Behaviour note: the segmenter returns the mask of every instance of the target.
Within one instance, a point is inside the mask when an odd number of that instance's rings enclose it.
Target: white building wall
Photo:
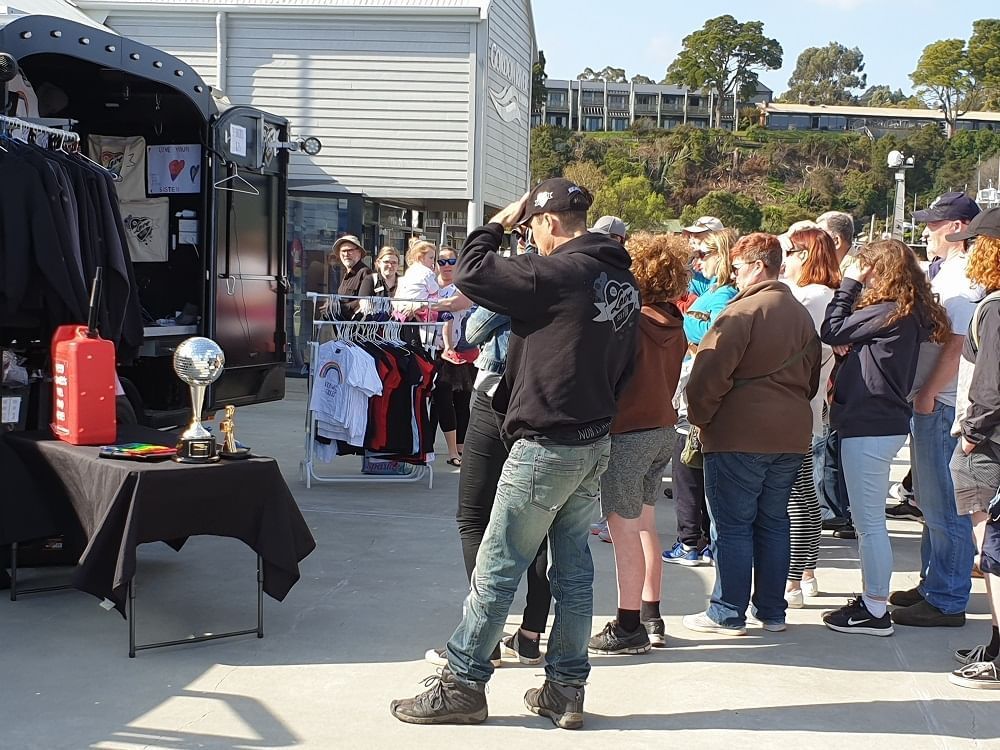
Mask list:
[[[293,159],[290,177],[298,187],[313,179],[315,190],[345,189],[378,198],[466,198],[471,190],[469,150],[471,66],[470,57],[474,26],[470,23],[393,20],[364,21],[326,15],[313,17],[251,14],[230,14],[228,21],[227,93],[233,102],[247,103],[290,118],[297,133],[319,136],[325,146],[318,157]]]
[[[137,11],[111,11],[104,23],[120,35],[154,47],[177,57],[191,65],[208,85],[217,86],[216,75],[217,48],[216,17],[215,13],[170,10],[161,12]]]
[[[493,0],[489,7],[486,64],[485,117],[483,143],[483,201],[489,205],[501,207],[521,196],[528,186],[531,74],[535,53],[535,40],[526,0]]]

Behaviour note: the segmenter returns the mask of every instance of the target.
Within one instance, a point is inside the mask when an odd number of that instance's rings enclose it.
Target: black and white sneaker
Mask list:
[[[613,654],[643,654],[649,652],[651,648],[651,642],[645,627],[641,624],[634,632],[629,632],[622,629],[616,620],[611,620],[600,633],[592,637],[588,643],[588,651],[592,653]]]
[[[425,652],[424,658],[427,662],[436,666],[448,667],[447,651],[445,647],[444,648],[430,649]],[[494,668],[500,667],[502,663],[500,648],[499,643],[490,656],[490,662]]]
[[[540,653],[540,638],[532,640],[523,636],[519,628],[515,635],[505,636],[501,641],[503,655],[512,658],[517,658],[521,664],[530,665],[541,665],[544,660]]]
[[[825,613],[822,618],[825,625],[832,630],[843,633],[872,635],[877,636],[891,636],[894,631],[891,619],[887,611],[882,617],[876,617],[868,611],[861,597],[857,597],[842,608]]]
[[[976,689],[1000,689],[1000,672],[996,663],[992,661],[986,662],[977,662],[962,667],[952,672],[949,676],[949,681],[958,686]]]
[[[666,646],[665,624],[662,618],[657,617],[649,620],[643,621],[642,624],[645,628],[649,639],[650,645],[655,648],[661,648]]]
[[[961,664],[966,665],[981,662],[986,662],[995,660],[998,655],[990,653],[988,645],[978,645],[974,647],[966,649],[959,649],[954,652],[954,659]]]
[[[892,520],[902,520],[923,521],[923,516],[922,512],[918,507],[908,500],[904,500],[896,505],[888,508],[885,511],[886,518]]]

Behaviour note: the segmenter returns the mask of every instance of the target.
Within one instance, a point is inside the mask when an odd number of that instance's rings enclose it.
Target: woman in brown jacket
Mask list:
[[[659,541],[655,525],[654,504],[661,491],[662,472],[672,456],[677,437],[673,428],[678,418],[670,400],[678,382],[687,344],[683,329],[683,316],[674,303],[687,290],[689,246],[682,238],[665,235],[638,234],[626,243],[643,303],[641,313],[633,376],[619,398],[617,416],[611,427],[611,454],[608,468],[601,480],[601,504],[614,545],[619,594],[617,617],[589,641],[588,649],[593,653],[640,654],[665,641],[664,625],[659,610],[661,566]]]

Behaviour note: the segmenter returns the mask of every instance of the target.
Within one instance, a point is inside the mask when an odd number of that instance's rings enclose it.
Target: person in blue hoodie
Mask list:
[[[671,463],[671,486],[675,503],[678,536],[674,545],[662,553],[662,561],[691,567],[713,563],[709,544],[710,524],[705,495],[703,469],[686,466],[681,459],[687,433],[686,400],[682,397],[677,399],[680,414],[677,429],[682,438],[677,441]],[[691,350],[695,351],[714,320],[737,293],[730,256],[730,251],[738,239],[738,233],[731,229],[707,232],[698,244],[698,255],[692,267],[693,275],[689,293],[697,290],[699,296],[684,314],[683,328]],[[690,357],[682,369],[682,382],[686,382],[686,376],[691,370]]]
[[[887,611],[893,556],[886,527],[885,508],[891,462],[906,441],[913,409],[908,398],[914,379],[920,346],[925,341],[944,342],[951,333],[946,311],[936,300],[928,281],[911,250],[897,239],[873,242],[858,254],[828,306],[821,330],[821,340],[845,358],[835,378],[830,420],[841,439],[841,457],[853,522],[858,534],[864,594],[822,617],[827,627],[838,632],[883,636],[893,635],[893,626]]]

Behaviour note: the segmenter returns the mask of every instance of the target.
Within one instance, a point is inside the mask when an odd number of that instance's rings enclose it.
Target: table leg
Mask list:
[[[134,601],[135,597],[135,575],[128,584],[127,607],[127,617],[129,625],[129,658],[135,658],[136,654]]]
[[[258,611],[257,624],[257,637],[260,639],[264,637],[263,626],[263,581],[262,558],[258,553],[257,560],[257,607]]]
[[[17,599],[17,564],[18,542],[12,542],[10,554],[11,566],[10,601],[15,602]]]

